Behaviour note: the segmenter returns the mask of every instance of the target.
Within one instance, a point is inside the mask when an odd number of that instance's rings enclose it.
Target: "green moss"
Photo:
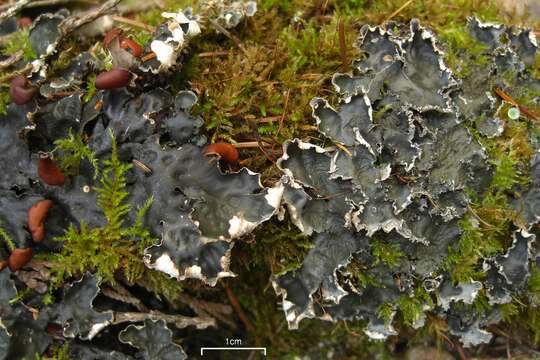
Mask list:
[[[79,173],[79,169],[83,160],[87,160],[93,167],[95,172],[95,177],[98,177],[99,171],[98,161],[79,133],[74,135],[71,132],[67,138],[56,140],[55,143],[56,147],[54,151],[58,153],[59,163],[64,174],[70,176],[74,176]]]
[[[405,325],[412,326],[418,322],[426,311],[434,307],[434,303],[429,294],[422,286],[417,286],[414,291],[413,296],[403,295],[399,297],[395,304]]]
[[[83,97],[83,100],[85,103],[90,101],[94,95],[97,89],[96,88],[95,84],[96,76],[95,74],[92,74],[88,77],[87,82],[87,88],[85,93]]]
[[[255,232],[252,238],[257,240],[249,243],[249,251],[246,257],[240,256],[237,258],[244,266],[248,268],[260,266],[268,266],[272,273],[278,276],[290,271],[300,268],[303,260],[311,248],[313,248],[313,244],[310,238],[298,232],[294,225],[288,221],[280,222],[277,220],[271,220]]]
[[[398,245],[390,244],[383,243],[382,241],[375,239],[377,240],[372,241],[372,254],[374,258],[374,265],[381,263],[388,264],[391,268],[399,265],[400,261],[404,256],[403,252],[400,250]]]
[[[42,355],[36,354],[35,360],[71,360],[71,358],[69,354],[69,344],[70,343],[66,342],[62,345],[57,345],[55,344],[49,347],[49,348],[46,355]]]
[[[381,305],[380,305],[377,310],[377,315],[383,320],[384,320],[385,324],[390,324],[393,320],[395,312],[395,305],[391,303],[385,303]]]
[[[439,38],[443,41],[445,47],[444,59],[451,69],[460,77],[465,77],[470,76],[475,66],[484,66],[488,64],[489,59],[484,53],[488,47],[476,41],[469,33],[464,22],[457,24],[451,24],[440,29],[438,33]]]
[[[101,228],[89,228],[83,221],[78,229],[71,225],[64,235],[56,239],[64,244],[60,253],[52,254],[54,279],[52,283],[54,288],[61,285],[65,278],[87,271],[91,271],[96,273],[107,282],[115,283],[115,272],[121,269],[128,280],[132,282],[141,277],[145,270],[142,258],[144,249],[156,242],[148,230],[143,227],[143,217],[152,204],[151,198],[137,211],[135,222],[127,227],[125,223],[127,214],[132,210],[130,205],[126,203],[127,196],[125,175],[131,166],[120,161],[117,155],[116,143],[111,132],[112,145],[111,158],[103,161],[100,182],[100,186],[94,190],[98,193],[97,202],[106,219],[106,225]]]
[[[350,274],[350,280],[355,287],[360,288],[367,288],[368,286],[377,287],[381,287],[383,286],[374,276],[370,274],[370,270],[368,266],[364,264],[353,258],[347,266],[345,273]]]
[[[10,251],[13,251],[16,247],[10,235],[2,227],[0,222],[0,239],[3,240]]]
[[[23,28],[10,35],[7,42],[2,50],[2,55],[10,56],[15,54],[20,51],[22,51],[23,59],[29,61],[36,59],[37,57],[31,46],[28,35],[30,30],[27,28]]]
[[[2,84],[1,86],[0,84],[0,115],[6,115],[7,113],[7,108],[11,101],[10,95],[9,95],[7,86]]]

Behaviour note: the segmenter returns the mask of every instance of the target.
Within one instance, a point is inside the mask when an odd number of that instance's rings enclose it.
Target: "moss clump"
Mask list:
[[[3,240],[10,251],[13,251],[15,248],[16,247],[10,235],[2,227],[0,222],[0,240]]]
[[[64,235],[55,240],[63,242],[63,247],[60,253],[50,255],[54,265],[52,269],[54,274],[53,287],[60,286],[65,278],[89,270],[95,272],[107,282],[114,283],[116,271],[121,268],[128,281],[134,281],[141,277],[145,270],[145,266],[142,262],[142,256],[145,248],[155,243],[155,240],[148,230],[143,227],[143,218],[145,214],[152,205],[152,197],[137,211],[134,223],[126,227],[126,216],[131,210],[131,206],[125,202],[129,194],[126,190],[126,173],[132,165],[120,162],[117,153],[116,144],[113,137],[113,145],[110,159],[104,160],[98,191],[97,203],[106,218],[106,225],[101,228],[90,228],[82,222],[79,229],[71,225]]]
[[[93,74],[88,77],[87,82],[87,89],[85,94],[83,97],[83,101],[85,102],[89,102],[97,91],[95,84],[96,76],[97,75]]]
[[[469,33],[465,24],[456,24],[442,28],[438,34],[440,38],[444,43],[445,49],[444,58],[446,62],[456,75],[463,77],[470,76],[475,66],[486,66],[489,62],[489,58],[484,53],[488,47],[476,41]]]
[[[19,52],[22,52],[22,56],[24,60],[29,61],[36,59],[37,57],[31,46],[28,35],[29,35],[29,29],[23,28],[9,35],[8,41],[7,41],[2,50],[2,55],[10,56],[14,55]]]
[[[60,166],[64,174],[70,176],[76,176],[79,172],[82,160],[86,160],[93,166],[95,173],[95,177],[97,177],[99,172],[98,160],[87,145],[80,134],[75,134],[75,136],[71,132],[67,138],[56,140],[55,143],[56,147],[54,152],[58,152],[60,162]]]
[[[8,88],[6,85],[0,84],[0,115],[6,115],[7,113],[7,108],[8,106],[11,101],[11,99],[8,92]]]
[[[379,240],[375,239],[372,243],[372,254],[374,258],[374,262],[373,265],[378,265],[379,263],[383,263],[388,265],[392,267],[399,265],[400,261],[404,256],[403,252],[400,250],[398,245],[392,244],[386,244]]]

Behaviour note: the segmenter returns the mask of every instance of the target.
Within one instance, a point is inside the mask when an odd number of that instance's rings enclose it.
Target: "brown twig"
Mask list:
[[[190,326],[194,326],[198,329],[204,329],[211,326],[216,326],[216,320],[210,317],[190,317],[179,315],[170,315],[162,313],[158,311],[151,311],[146,313],[138,312],[115,312],[114,317],[113,324],[118,324],[128,322],[135,322],[144,321],[145,319],[158,320],[163,320],[168,323],[173,323],[178,328],[184,328]]]
[[[74,15],[69,17],[62,21],[59,27],[63,36],[70,33],[76,29],[97,19],[98,18],[103,16],[108,13],[113,11],[120,0],[108,0],[100,6],[80,14]]]
[[[225,290],[226,288],[227,295],[232,306],[236,312],[248,332],[253,333],[257,330],[255,328],[254,326],[248,318],[231,289],[226,285],[225,286]]]
[[[267,153],[265,149],[264,150],[263,142],[258,131],[257,124],[256,120],[250,117],[246,117],[246,121],[248,122],[249,127],[250,127],[255,138],[256,138],[257,144],[259,148],[264,155],[270,162],[275,163],[274,159],[271,155]]]
[[[349,149],[345,146],[341,144],[337,143],[335,143],[336,147],[337,147],[347,154],[350,157],[354,156],[353,155]]]
[[[156,28],[147,24],[141,22],[136,20],[120,16],[114,15],[113,14],[112,18],[114,21],[125,24],[145,30],[152,33],[155,32]]]
[[[276,134],[276,138],[281,133],[284,123],[285,118],[287,111],[289,101],[290,93],[290,89],[288,89],[286,94],[283,112],[281,117],[279,120],[279,124],[278,129]]]
[[[273,116],[265,117],[257,119],[257,122],[260,123],[269,123],[273,122],[278,121],[282,118],[282,115],[278,116]]]
[[[341,17],[338,23],[338,29],[339,45],[340,53],[342,64],[342,71],[345,72],[348,70],[348,63],[347,51],[345,35],[345,26],[344,21]]]
[[[28,63],[23,69],[15,71],[12,73],[7,74],[1,77],[0,78],[0,83],[4,83],[9,82],[15,77],[21,75],[27,75],[33,68],[32,63]]]
[[[223,34],[234,42],[237,46],[243,53],[247,55],[247,53],[240,40],[226,29],[222,26],[216,21],[210,18],[209,22],[211,25],[213,27],[219,32]]]
[[[75,3],[73,2],[84,4],[94,5],[98,5],[101,4],[97,1],[83,0],[39,0],[35,1],[32,1],[27,5],[24,7],[26,8],[45,7],[59,5],[69,3]]]
[[[490,224],[485,221],[474,211],[470,205],[467,205],[468,209],[475,218],[483,224],[490,228],[495,228],[495,226],[491,224]]]
[[[212,52],[207,52],[199,53],[198,56],[200,58],[213,57],[226,56],[227,56],[231,53],[228,51],[216,51]]]
[[[396,16],[408,6],[413,2],[413,0],[409,0],[405,3],[391,14],[383,21],[383,24],[386,23],[392,19]]]
[[[2,61],[0,61],[0,70],[3,70],[10,67],[11,66],[16,63],[23,58],[23,50],[21,49],[16,52],[12,55],[6,59]]]
[[[151,60],[157,57],[157,55],[153,52],[151,52],[147,54],[142,57],[141,60],[142,62],[146,62]]]
[[[460,343],[458,342],[454,344],[454,345],[458,352],[461,360],[468,360],[468,356],[466,354]]]
[[[538,116],[533,112],[524,106],[521,105],[508,94],[501,89],[502,88],[494,87],[493,91],[504,101],[505,101],[514,106],[518,107],[521,113],[522,113],[531,119],[538,121]]]

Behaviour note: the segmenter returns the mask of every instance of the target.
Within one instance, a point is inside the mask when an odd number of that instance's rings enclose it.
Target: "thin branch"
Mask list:
[[[199,58],[214,57],[224,56],[228,56],[231,52],[227,51],[216,51],[212,52],[207,52],[199,53],[198,56]]]
[[[11,66],[16,63],[23,58],[23,50],[21,49],[16,52],[12,55],[6,59],[2,61],[0,61],[0,70],[3,70],[10,67]]]
[[[485,221],[474,211],[470,205],[467,205],[468,210],[469,210],[474,217],[483,224],[490,228],[495,228],[495,226],[491,224],[490,224]]]
[[[408,1],[386,18],[383,22],[383,24],[386,23],[395,17],[408,6],[414,1],[412,0],[408,0]]]
[[[174,324],[178,328],[185,328],[189,326],[194,326],[198,329],[204,329],[212,326],[216,327],[216,320],[210,317],[188,317],[180,315],[169,315],[156,311],[152,311],[147,313],[137,312],[115,312],[114,315],[113,324],[118,324],[128,322],[140,322],[147,319],[156,320],[164,320],[165,322]]]
[[[282,115],[279,121],[279,126],[276,134],[276,138],[281,133],[284,123],[285,117],[287,113],[287,110],[289,101],[290,93],[290,89],[288,89],[286,94],[284,107]]]
[[[257,141],[258,146],[261,151],[270,162],[275,163],[275,162],[274,158],[265,151],[262,140],[258,131],[256,120],[252,118],[247,118],[246,116],[246,122],[247,120],[249,126],[251,129],[253,134]]]
[[[341,17],[338,23],[338,25],[339,45],[340,53],[342,64],[342,71],[345,72],[348,70],[348,63],[349,63],[347,55],[347,51],[345,35],[345,26],[344,21]]]
[[[99,7],[88,11],[79,15],[69,17],[62,21],[59,27],[63,35],[69,34],[74,30],[103,16],[108,13],[112,11],[121,0],[108,0]]]
[[[240,319],[243,323],[245,327],[248,332],[254,333],[256,330],[254,326],[248,318],[235,296],[231,289],[226,285],[225,286],[225,290],[226,288],[227,295],[233,307],[238,315]]]
[[[111,16],[111,17],[114,21],[142,29],[152,33],[156,31],[156,28],[147,24],[141,22],[136,20],[116,15]]]
[[[533,112],[524,106],[521,105],[508,94],[501,89],[497,87],[496,86],[493,90],[502,100],[507,102],[514,106],[518,107],[520,111],[521,112],[528,117],[534,120],[538,120],[538,116]]]
[[[216,21],[210,18],[209,22],[217,31],[223,34],[234,42],[237,46],[243,53],[247,55],[247,53],[240,40],[226,29],[222,26]]]

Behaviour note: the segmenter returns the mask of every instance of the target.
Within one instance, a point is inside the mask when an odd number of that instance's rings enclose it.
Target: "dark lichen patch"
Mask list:
[[[339,46],[339,16],[345,24],[346,59],[356,58],[351,47],[359,23],[380,23],[402,5],[404,1],[367,2],[358,0],[309,2],[301,1],[263,0],[259,2],[260,16],[243,21],[232,33],[249,53],[246,57],[233,41],[209,28],[182,54],[183,70],[166,78],[144,78],[144,89],[150,89],[157,82],[166,87],[170,84],[174,93],[188,87],[190,79],[205,83],[206,94],[199,94],[202,101],[198,111],[212,128],[203,130],[207,135],[236,142],[256,142],[257,136],[249,124],[254,117],[258,123],[256,128],[268,157],[259,149],[240,149],[243,164],[262,171],[264,185],[273,185],[280,175],[278,168],[269,166],[280,154],[280,142],[293,135],[324,146],[333,145],[315,132],[310,115],[309,102],[313,96],[328,97],[332,105],[338,104],[328,75],[343,66]],[[412,329],[401,325],[406,317],[412,325],[423,295],[415,292],[397,297],[405,311],[398,310],[394,322],[401,335],[384,342],[371,343],[362,333],[367,324],[361,321],[339,322],[335,324],[304,320],[296,333],[288,331],[269,282],[272,273],[279,274],[301,267],[301,261],[312,248],[312,240],[292,230],[291,224],[271,221],[267,232],[265,227],[257,231],[255,239],[248,238],[249,243],[238,242],[233,249],[233,270],[239,278],[227,280],[228,287],[235,293],[248,317],[256,326],[256,332],[245,330],[239,317],[228,315],[239,328],[231,330],[224,324],[210,336],[191,331],[182,334],[189,355],[197,355],[201,344],[226,335],[242,337],[254,344],[271,347],[271,357],[301,356],[345,358],[363,358],[382,353],[394,356],[402,352],[405,342],[411,343]],[[460,254],[464,258],[473,254],[474,263],[457,277],[483,279],[478,266],[482,257],[505,253],[511,245],[511,237],[502,238],[513,230],[514,213],[501,214],[508,209],[507,200],[515,194],[515,186],[527,186],[529,178],[529,161],[534,153],[536,127],[524,117],[512,123],[505,115],[510,105],[498,112],[512,126],[493,142],[486,141],[473,118],[466,123],[474,137],[488,150],[489,160],[495,170],[495,177],[489,190],[495,199],[488,201],[474,198],[470,206],[481,219],[503,229],[491,230],[480,256],[474,253],[474,246]],[[465,28],[465,18],[474,13],[486,20],[503,20],[493,2],[444,1],[432,3],[409,3],[392,18],[405,22],[415,16],[441,34],[448,27],[449,38],[461,35],[453,29]],[[180,284],[159,272],[146,269],[131,289],[143,287],[174,303],[180,291],[192,292],[198,299],[209,298],[223,302],[226,292],[219,281],[217,288],[207,289],[196,282],[187,281]],[[526,334],[540,328],[540,315],[523,299],[503,306],[505,331],[531,345]],[[379,288],[383,285],[373,277],[370,259],[355,258],[337,275],[341,284],[345,282],[358,289]],[[445,318],[428,313],[425,327],[416,340],[423,343],[438,343],[458,355]],[[48,70],[57,75],[67,67],[70,58],[88,43],[65,40],[58,48],[60,56],[56,65],[50,64]],[[121,355],[84,343],[70,345],[71,358],[100,357],[116,358]],[[477,74],[478,64],[466,64],[462,59],[467,54],[456,47],[455,52],[463,57],[446,58],[460,75]],[[402,266],[408,255],[394,256],[394,245],[377,250],[382,265]],[[74,90],[85,93],[84,101],[99,108],[100,91],[93,93],[91,77],[86,77]],[[154,8],[146,12],[126,15],[155,26],[162,22],[161,9]],[[519,89],[522,84],[503,89],[528,108],[535,109],[534,91],[521,96]],[[86,173],[87,161],[70,150],[74,157],[67,167],[71,178],[81,172]],[[130,37],[144,45],[153,38],[151,33],[121,25]],[[462,227],[478,225],[480,234],[489,228],[470,211],[466,216],[471,223]],[[164,1],[167,11],[176,11],[178,6],[199,5],[191,1]],[[406,191],[391,194],[398,209],[406,202]],[[112,59],[98,56],[101,69],[111,69]],[[478,296],[474,308],[486,308],[486,294]],[[234,80],[224,82],[233,72],[248,91],[244,93]],[[377,121],[383,119],[390,109],[379,109],[373,118]],[[390,319],[396,307],[391,302],[384,317]],[[258,82],[256,77],[264,75],[269,68],[268,82]],[[444,206],[462,202],[451,198],[444,198]],[[415,179],[400,174],[400,182],[407,184]],[[2,86],[1,96],[8,102],[7,87]],[[55,343],[44,356],[54,357]],[[517,334],[509,331],[520,324],[524,325]],[[487,77],[476,77],[475,84],[482,84]],[[534,73],[536,65],[527,65],[525,69]],[[94,174],[91,168],[85,178],[90,180]],[[54,154],[60,160],[62,151],[56,149]],[[219,121],[213,121],[214,113],[220,113]],[[392,274],[384,274],[389,280],[396,281]],[[249,61],[244,72],[242,66],[247,57]],[[319,302],[322,294],[316,293],[314,298]],[[212,70],[219,67],[220,73],[215,75]],[[502,80],[497,74],[489,79]],[[437,44],[447,51],[443,41]],[[229,55],[219,55],[220,51],[227,51]],[[534,272],[528,282],[534,283]],[[272,65],[273,55],[279,60]],[[415,289],[423,285],[414,282]]]

